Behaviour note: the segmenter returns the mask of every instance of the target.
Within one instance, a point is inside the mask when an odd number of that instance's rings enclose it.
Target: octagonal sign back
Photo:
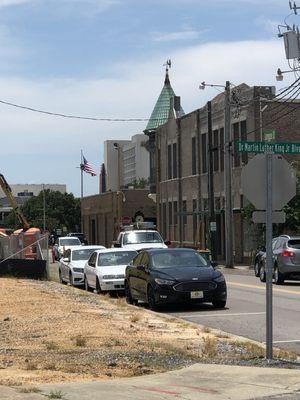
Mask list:
[[[267,185],[266,174],[266,157],[262,153],[252,158],[247,165],[243,167],[241,175],[241,184],[243,193],[250,202],[255,206],[257,210],[266,210],[266,189]],[[281,210],[296,194],[296,180],[294,171],[288,162],[280,155],[272,155],[272,210]]]

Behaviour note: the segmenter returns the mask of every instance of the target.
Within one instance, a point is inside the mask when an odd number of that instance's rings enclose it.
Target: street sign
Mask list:
[[[267,181],[265,164],[266,166],[265,156],[260,154],[253,157],[246,166],[243,167],[241,175],[241,185],[243,193],[250,202],[255,206],[257,210],[266,210],[266,189]],[[296,195],[296,181],[293,169],[285,159],[278,155],[272,155],[272,210],[280,210]]]
[[[272,214],[272,223],[285,223],[286,217],[285,219],[286,215],[285,212],[281,211],[273,211]],[[264,211],[254,211],[252,215],[253,222],[256,223],[266,223],[266,212]]]
[[[211,223],[210,221],[210,231],[212,232],[216,232],[217,230],[216,222],[212,221]]]
[[[269,129],[271,130],[266,130],[262,133],[264,133],[264,138],[265,142],[270,142],[275,140],[275,130],[273,129]]]
[[[275,130],[273,129],[269,129],[271,130],[266,130],[263,132],[264,136],[264,141],[266,142],[270,142],[275,141]]]
[[[300,142],[281,142],[273,143],[254,141],[237,141],[237,152],[256,153],[264,153],[268,152],[274,154],[300,154]]]
[[[128,225],[132,224],[132,218],[129,216],[122,216],[122,224],[124,225]]]

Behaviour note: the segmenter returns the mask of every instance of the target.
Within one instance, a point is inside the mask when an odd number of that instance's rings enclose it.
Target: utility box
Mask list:
[[[284,39],[285,51],[287,60],[288,59],[296,59],[300,58],[300,45],[299,47],[300,40],[300,34],[293,30],[290,31],[284,32],[282,35]]]

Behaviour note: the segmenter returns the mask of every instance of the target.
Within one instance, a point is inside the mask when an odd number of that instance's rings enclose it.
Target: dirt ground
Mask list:
[[[213,360],[220,362],[226,360],[232,362],[243,359],[263,357],[263,348],[236,341],[221,333],[214,332],[180,320],[153,313],[140,307],[127,306],[124,298],[113,298],[88,292],[54,282],[39,281],[11,278],[0,278],[0,385],[20,385],[87,380],[140,375],[165,371],[178,368],[202,361]]]

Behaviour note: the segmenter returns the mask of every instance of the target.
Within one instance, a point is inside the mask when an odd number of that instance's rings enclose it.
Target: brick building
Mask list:
[[[81,203],[82,227],[89,243],[103,245],[110,248],[113,240],[115,240],[119,231],[120,225],[125,218],[128,223],[129,218],[133,223],[138,216],[143,217],[144,221],[150,221],[156,223],[156,211],[155,204],[148,197],[149,191],[143,189],[125,190],[114,192],[108,192],[83,198]]]
[[[205,106],[186,115],[177,118],[176,109],[170,113],[168,121],[155,129],[156,185],[156,191],[158,226],[164,237],[179,245],[205,247],[208,245],[208,138],[207,107]],[[300,110],[294,102],[279,101],[274,98],[274,87],[250,87],[242,83],[235,91],[236,106],[233,106],[231,123],[232,129],[232,187],[234,250],[235,262],[243,262],[256,248],[256,226],[243,220],[241,211],[248,202],[243,195],[240,182],[241,168],[248,160],[248,153],[238,154],[233,143],[238,140],[260,140],[265,130],[270,129],[275,129],[276,135],[276,141],[297,141],[300,127]],[[212,100],[212,126],[214,186],[214,202],[217,226],[217,253],[219,259],[225,259],[224,193],[224,95],[220,94]],[[300,156],[293,156],[293,161],[298,161]],[[192,215],[181,215],[186,212],[193,213]]]

